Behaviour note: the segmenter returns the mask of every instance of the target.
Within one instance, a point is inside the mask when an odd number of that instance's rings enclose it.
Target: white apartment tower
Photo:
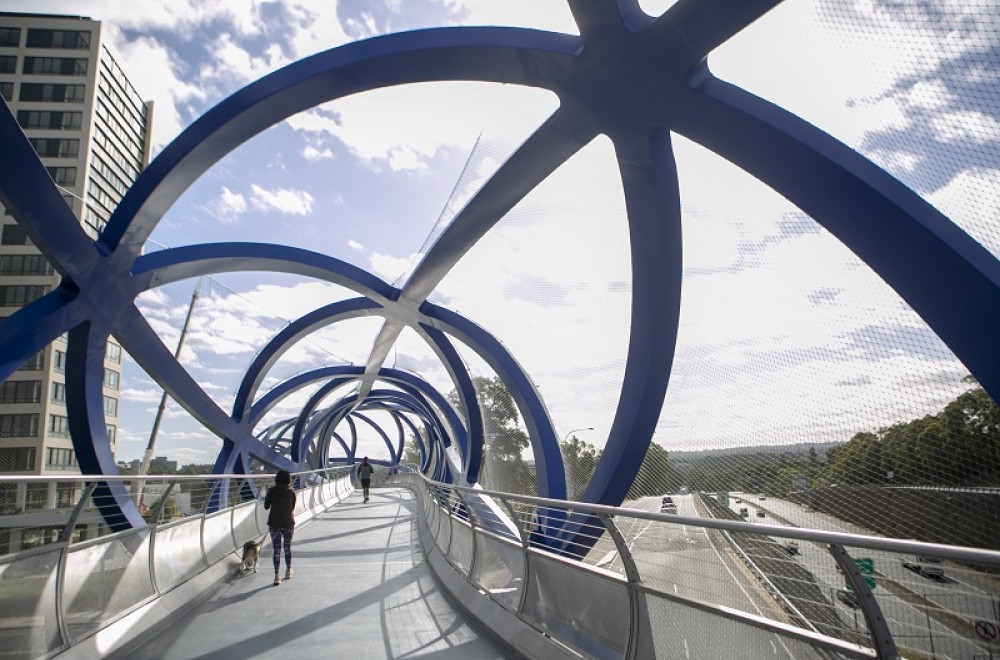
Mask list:
[[[101,23],[84,17],[0,12],[0,92],[67,202],[90,236],[97,237],[113,210],[149,160],[152,104],[142,100],[102,40]],[[10,474],[71,474],[79,472],[66,420],[64,366],[66,346],[65,337],[49,346],[0,386],[0,472]],[[58,286],[59,277],[2,206],[0,220],[0,316],[6,316]],[[65,506],[74,499],[73,485],[22,484],[16,489],[0,489],[0,513]],[[113,450],[116,442],[122,355],[121,347],[111,341],[106,352],[104,385],[105,419]]]

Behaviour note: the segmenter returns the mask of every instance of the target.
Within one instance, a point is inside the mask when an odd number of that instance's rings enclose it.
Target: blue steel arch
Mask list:
[[[326,381],[312,396],[297,419],[276,422],[270,428],[295,427],[291,440],[290,461],[299,462],[303,451],[301,441],[340,414],[360,404],[362,409],[371,402],[358,400],[354,394],[342,398],[323,412],[316,411],[318,404],[330,391],[360,377],[363,368],[351,365],[341,365],[304,372],[279,384],[253,403],[245,417],[244,436],[228,439],[234,444],[243,443],[236,450],[227,454],[231,465],[235,464],[238,456],[254,450],[251,443],[261,434],[251,435],[256,423],[281,400],[302,388],[317,382]],[[444,447],[449,445],[449,434],[427,403],[431,400],[443,412],[448,427],[462,429],[461,421],[438,391],[413,374],[393,369],[383,369],[380,378],[395,385],[401,390],[374,391],[370,398],[372,402],[380,404],[385,401],[392,401],[417,415],[441,440]],[[352,457],[356,447],[344,447],[345,453]],[[345,417],[350,425],[354,423],[352,417]],[[298,467],[322,467],[318,464]],[[357,434],[352,428],[352,436]]]
[[[599,133],[613,142],[624,189],[632,253],[633,299],[629,347],[621,395],[603,456],[581,499],[614,505],[622,500],[648,447],[670,376],[678,317],[681,273],[680,208],[670,135],[675,132],[735,163],[808,213],[876,271],[930,326],[995,399],[1000,399],[1000,264],[986,249],[900,182],[834,138],[776,106],[714,77],[707,65],[707,54],[773,7],[778,0],[680,0],[657,19],[644,15],[635,1],[570,0],[580,36],[516,28],[448,28],[389,35],[342,46],[295,63],[242,89],[199,118],[158,156],[123,199],[97,243],[89,240],[69,211],[6,106],[0,112],[0,199],[63,277],[62,287],[0,322],[0,381],[62,333],[69,331],[69,423],[85,472],[111,472],[99,408],[98,366],[105,341],[112,334],[197,419],[222,438],[241,437],[241,422],[219,410],[175,361],[133,305],[136,294],[159,281],[152,273],[211,272],[267,267],[333,280],[347,279],[387,312],[377,345],[384,346],[405,327],[447,325],[477,344],[491,344],[450,312],[426,305],[427,296],[462,255],[528,192]],[[272,246],[245,247],[201,246],[138,256],[152,229],[180,194],[213,163],[265,128],[315,104],[387,86],[433,80],[474,80],[534,86],[556,92],[561,105],[461,210],[399,291],[319,255]],[[516,368],[487,350],[506,372],[505,384],[535,417],[532,440],[541,463],[539,493],[557,496],[562,476],[540,399]],[[363,398],[381,369],[382,353],[375,351],[366,368],[361,391]],[[114,525],[141,524],[121,497]],[[236,466],[233,445],[225,442],[216,466]],[[471,410],[474,399],[464,384],[460,393]]]

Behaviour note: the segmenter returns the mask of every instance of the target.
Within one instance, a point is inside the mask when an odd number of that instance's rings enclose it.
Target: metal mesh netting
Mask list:
[[[810,2],[783,3],[717,50],[710,60],[714,73],[776,103],[825,130],[877,163],[930,201],[996,255],[1000,253],[1000,230],[997,226],[998,162],[1000,158],[1000,94],[995,73],[1000,63],[1000,15],[994,2],[975,0],[934,4],[878,2],[850,3],[821,0]]]
[[[681,327],[669,391],[656,434],[627,500],[634,506],[661,508],[661,495],[689,491],[763,494],[810,506],[817,515],[806,524],[830,529],[843,522],[862,532],[996,548],[997,498],[981,488],[995,488],[1000,474],[1000,438],[997,406],[917,314],[858,258],[809,217],[742,171],[675,135],[684,219],[685,275]],[[978,3],[959,3],[936,9],[913,6],[897,12],[877,3],[847,7],[837,3],[784,3],[711,56],[713,72],[786,107],[860,151],[930,200],[996,254],[1000,240],[995,199],[998,155],[996,64],[997,14]],[[606,373],[607,363],[582,360],[545,382],[561,350],[594,357],[581,346],[596,330],[585,322],[555,319],[552,310],[564,307],[564,292],[552,284],[524,289],[533,316],[562,324],[564,343],[534,362],[531,347],[547,347],[534,322],[511,306],[482,310],[471,294],[449,301],[498,334],[538,384],[561,437],[571,499],[579,496],[597,464],[617,392],[615,383],[606,380],[593,406],[569,406],[576,414],[561,415],[563,391],[579,398],[584,384],[579,376]],[[525,221],[524,211],[515,208],[501,224],[491,254],[518,254],[523,248],[502,231]],[[547,200],[546,212],[581,219],[565,201]],[[483,268],[482,287],[496,285],[498,268]],[[541,269],[528,259],[520,278],[528,280]],[[464,270],[450,278],[473,277]],[[543,223],[536,211],[529,222]]]

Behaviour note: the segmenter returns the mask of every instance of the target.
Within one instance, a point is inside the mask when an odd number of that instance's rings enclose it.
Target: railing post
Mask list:
[[[150,523],[149,556],[149,572],[153,591],[157,596],[161,595],[157,583],[155,567],[155,558],[156,540],[158,528],[166,502],[173,488],[177,483],[176,481],[170,483],[161,498],[155,511],[152,512]],[[202,541],[203,556],[204,558],[204,547]]]
[[[521,541],[523,562],[522,575],[522,587],[516,612],[519,616],[523,615],[524,608],[526,601],[530,576],[529,553],[529,536],[524,530],[520,520],[507,498],[500,498],[501,502],[507,510],[518,531]]]
[[[850,555],[842,545],[830,544],[827,548],[843,572],[848,583],[857,597],[860,608],[863,612],[876,653],[879,658],[885,660],[897,660],[899,656],[891,633],[877,601],[857,566]]]
[[[639,643],[639,603],[637,586],[641,581],[639,571],[623,536],[615,524],[611,515],[601,512],[598,516],[614,543],[622,561],[626,576],[630,608],[630,622],[628,638],[625,652],[623,657],[627,660],[635,659]]]
[[[81,514],[85,504],[91,497],[97,486],[97,482],[88,482],[80,498],[70,515],[61,535],[60,542],[62,546],[59,563],[57,569],[55,588],[55,611],[57,624],[64,649],[72,644],[66,619],[64,596],[66,572],[69,548],[76,522]]]
[[[476,562],[476,555],[477,543],[476,524],[474,519],[473,512],[469,505],[467,500],[459,490],[455,492],[466,511],[466,516],[470,526],[472,538],[472,554],[469,567],[469,579],[471,582]]]

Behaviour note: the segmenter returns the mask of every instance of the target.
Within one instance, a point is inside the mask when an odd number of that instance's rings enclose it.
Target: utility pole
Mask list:
[[[157,435],[166,405],[167,397],[167,393],[164,389],[159,405],[146,449],[138,471],[139,476],[147,474],[153,454]],[[191,318],[194,307],[199,296],[200,279],[193,292],[185,320],[182,327],[177,347],[174,354],[175,360],[179,357]]]

